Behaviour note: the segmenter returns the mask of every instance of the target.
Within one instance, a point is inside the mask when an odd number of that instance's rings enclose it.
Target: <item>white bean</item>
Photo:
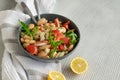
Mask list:
[[[73,44],[68,47],[68,51],[71,51],[73,49],[74,45]]]
[[[47,54],[51,51],[50,50],[49,48],[46,48],[45,51]]]
[[[47,20],[45,18],[41,18],[37,23],[37,25],[41,25],[47,23]]]
[[[24,38],[20,38],[21,42],[23,43],[24,42]]]
[[[61,33],[65,33],[66,31],[65,27],[59,27],[59,29]]]
[[[34,44],[35,42],[35,40],[30,40],[29,42],[30,44]]]
[[[25,39],[24,41],[25,43],[29,43],[31,41],[29,39]]]
[[[47,52],[46,54],[45,51],[41,51],[38,53],[38,57],[43,57],[47,56]]]
[[[57,54],[59,53],[55,52],[54,51],[53,58],[57,58]]]
[[[35,25],[33,24],[29,24],[29,29],[33,29]]]
[[[40,38],[41,42],[43,40],[45,40],[45,32],[40,32]]]
[[[58,58],[60,54],[59,52],[58,52],[55,57],[56,58]]]
[[[48,55],[43,58],[45,58],[49,59],[50,57]]]
[[[31,37],[27,35],[23,35],[25,36],[22,38],[27,39],[31,39]]]
[[[30,44],[28,43],[24,43],[23,46],[25,48]]]
[[[65,52],[63,51],[64,52],[60,52],[59,58],[60,57],[64,56]]]
[[[51,30],[48,29],[46,30],[45,31],[45,39],[48,39],[49,35],[49,31]]]

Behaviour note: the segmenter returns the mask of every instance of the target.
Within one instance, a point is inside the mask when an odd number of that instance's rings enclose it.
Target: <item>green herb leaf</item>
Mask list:
[[[55,48],[53,48],[50,52],[50,57],[53,58],[54,53],[58,50]]]
[[[19,23],[22,28],[22,31],[26,34],[30,36],[32,36],[32,34],[29,28],[28,29],[28,25],[23,22],[19,20]]]
[[[57,46],[58,46],[64,42],[60,41],[54,41],[55,36],[51,35],[53,34],[51,30],[50,33],[49,38],[50,44],[51,44],[53,48],[50,53],[50,56],[52,59],[54,54],[57,50]]]
[[[72,30],[68,30],[66,33],[66,36],[70,37],[70,44],[75,44],[77,41],[77,37],[78,37]]]

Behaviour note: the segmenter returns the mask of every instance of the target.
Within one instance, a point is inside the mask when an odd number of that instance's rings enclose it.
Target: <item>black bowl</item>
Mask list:
[[[46,62],[54,62],[58,61],[67,57],[71,54],[72,54],[76,47],[77,47],[80,40],[80,32],[78,28],[73,21],[63,16],[56,14],[41,14],[41,16],[40,14],[41,18],[45,18],[49,21],[52,21],[56,18],[60,18],[58,19],[64,23],[68,21],[70,21],[69,28],[71,29],[75,29],[75,33],[76,33],[79,39],[75,45],[73,49],[73,50],[70,51],[70,52],[63,56],[58,58],[54,58],[46,59],[35,56],[31,54],[23,48],[22,44],[20,40],[21,27],[19,27],[19,31],[18,40],[20,46],[25,53],[26,54],[32,58],[39,61]],[[27,24],[34,23],[31,18],[29,19],[25,22]],[[35,17],[37,21],[37,16],[35,16]]]

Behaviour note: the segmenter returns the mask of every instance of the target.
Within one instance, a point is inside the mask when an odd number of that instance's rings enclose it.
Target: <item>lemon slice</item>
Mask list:
[[[70,66],[72,70],[74,73],[79,74],[83,73],[88,69],[88,65],[87,61],[83,58],[79,57],[77,57],[73,58],[73,60],[71,62]]]
[[[66,80],[63,74],[57,71],[50,71],[48,75],[48,80]]]

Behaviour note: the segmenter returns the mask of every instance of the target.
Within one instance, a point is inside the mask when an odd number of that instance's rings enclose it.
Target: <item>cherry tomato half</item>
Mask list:
[[[69,27],[68,25],[70,24],[70,21],[67,21],[67,22],[63,24],[63,28],[64,26],[67,30]]]
[[[64,42],[64,44],[68,45],[70,42],[70,38],[66,37],[62,38],[59,39]]]
[[[58,18],[57,17],[54,21],[56,26],[59,27],[60,27],[60,22]]]
[[[62,45],[59,45],[57,49],[60,50],[64,50],[64,45],[60,44]]]
[[[35,54],[37,54],[37,47],[34,45],[28,45],[26,48],[26,50],[30,53],[34,55]]]

